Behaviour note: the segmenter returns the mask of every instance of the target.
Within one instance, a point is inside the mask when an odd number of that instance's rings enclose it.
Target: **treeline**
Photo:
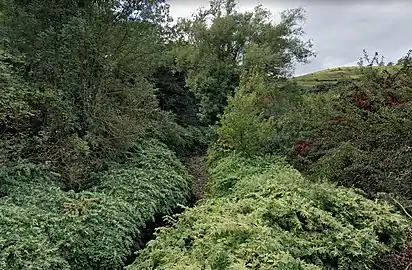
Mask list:
[[[6,0],[1,5],[1,63],[2,89],[0,115],[2,162],[22,159],[38,163],[48,163],[61,177],[61,181],[69,188],[80,190],[90,185],[87,180],[92,173],[101,170],[110,162],[122,162],[129,157],[128,150],[141,140],[147,138],[157,138],[182,154],[196,150],[204,150],[207,144],[207,126],[215,124],[227,103],[227,97],[233,94],[238,86],[242,72],[251,72],[257,65],[261,71],[273,77],[290,75],[295,61],[305,62],[313,54],[310,50],[311,44],[299,40],[302,30],[299,23],[304,19],[303,11],[299,9],[284,12],[279,24],[273,24],[271,13],[259,6],[252,12],[241,13],[237,11],[235,1],[212,1],[209,9],[200,10],[192,19],[183,19],[171,25],[167,5],[163,0],[95,1],[60,1],[56,0],[38,1]]]

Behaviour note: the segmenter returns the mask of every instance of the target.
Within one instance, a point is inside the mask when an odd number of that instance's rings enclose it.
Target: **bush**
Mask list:
[[[271,150],[268,146],[272,144],[274,134],[276,133],[276,122],[278,117],[285,113],[291,105],[299,101],[298,88],[295,84],[284,79],[272,79],[264,76],[258,72],[250,71],[243,74],[242,80],[239,88],[236,92],[233,97],[230,97],[228,103],[217,130],[218,138],[217,142],[210,148],[210,154],[216,156],[216,160],[225,155],[225,151],[236,151],[245,153],[252,155],[266,153]]]
[[[146,222],[153,220],[156,214],[170,214],[177,205],[185,202],[188,196],[188,173],[174,155],[162,145],[151,141],[136,149],[137,156],[126,164],[112,168],[106,173],[99,175],[100,183],[92,189],[78,193],[71,191],[66,192],[59,188],[48,174],[32,173],[37,168],[17,170],[13,172],[27,171],[24,175],[40,176],[29,181],[22,181],[21,174],[8,175],[6,191],[7,195],[0,200],[1,213],[0,222],[4,230],[0,235],[0,265],[3,269],[122,269],[125,261],[141,237]]]
[[[261,151],[262,147],[267,143],[270,138],[274,123],[273,119],[266,116],[262,112],[264,90],[264,82],[262,81],[262,77],[257,76],[244,83],[245,85],[236,92],[233,98],[229,98],[228,105],[220,122],[219,137],[219,142],[231,149],[241,151],[246,151],[252,153]],[[271,97],[269,92],[266,91],[267,96]],[[253,92],[252,93],[251,88],[255,88]]]
[[[27,84],[18,74],[19,69],[24,63],[21,57],[13,56],[0,45],[0,87],[1,91],[0,100],[0,162],[17,159],[20,156],[28,156],[33,147],[30,148],[30,143],[33,143],[34,138],[32,138],[39,130],[44,121],[45,104],[55,104],[57,101],[53,99],[49,90],[32,87]]]
[[[298,172],[278,158],[244,158],[234,153],[216,162],[211,171],[213,182],[212,194],[199,205],[179,216],[178,220],[173,227],[161,229],[155,240],[151,241],[146,249],[140,252],[138,259],[129,269],[298,269],[371,269],[376,257],[391,249],[401,247],[405,239],[407,224],[406,220],[389,205],[368,200],[359,191],[336,186],[330,183],[314,183],[307,180]]]
[[[362,189],[373,197],[379,192],[390,192],[411,199],[412,186],[410,181],[412,174],[410,169],[412,153],[410,146],[412,142],[410,135],[412,131],[412,92],[411,69],[407,66],[401,69],[393,70],[378,69],[370,67],[362,69],[364,76],[359,81],[341,86],[339,89],[323,94],[307,94],[299,107],[293,108],[278,121],[278,133],[275,140],[289,160],[293,163],[296,168],[311,175],[326,177],[347,186],[354,186]]]
[[[156,90],[150,79],[153,73],[163,61],[164,51],[163,29],[159,23],[168,16],[163,2],[151,1],[141,5],[134,3],[134,11],[143,13],[152,19],[142,21],[134,20],[130,17],[129,8],[120,7],[116,1],[103,2],[98,5],[91,2],[69,4],[65,1],[7,1],[2,6],[0,57],[0,132],[0,159],[11,160],[22,158],[38,163],[51,163],[54,170],[62,174],[60,179],[69,188],[83,189],[90,184],[85,181],[93,173],[99,170],[101,163],[120,160],[140,138],[153,138],[152,134],[164,128],[162,124],[168,120],[160,109],[155,94]],[[119,16],[125,19],[113,20]]]

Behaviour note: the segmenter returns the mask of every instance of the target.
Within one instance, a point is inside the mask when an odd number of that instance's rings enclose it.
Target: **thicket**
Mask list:
[[[397,197],[410,198],[411,190],[411,156],[412,109],[411,105],[412,97],[412,72],[410,64],[405,63],[402,67],[396,68],[388,67],[377,69],[371,65],[360,68],[364,77],[353,82],[349,82],[327,93],[305,95],[300,104],[281,117],[278,122],[276,143],[281,150],[298,169],[310,175],[325,177],[344,185],[358,187],[365,191],[371,196],[375,196],[380,192],[392,193]],[[368,62],[376,61],[376,57]]]
[[[374,64],[377,59],[377,55],[370,60],[366,54],[363,59],[368,65],[358,67],[362,77],[355,81],[346,80],[324,93],[312,93],[288,81],[285,88],[291,96],[283,95],[287,102],[282,102],[282,81],[265,80],[265,75],[246,77],[249,84],[242,85],[239,91],[229,101],[217,132],[219,136],[217,143],[209,150],[210,156],[216,161],[233,151],[242,152],[248,155],[276,154],[286,157],[287,161],[309,178],[316,182],[320,179],[326,179],[346,186],[360,188],[370,198],[380,198],[386,200],[407,215],[411,212],[410,203],[411,174],[410,167],[411,153],[410,149],[411,117],[412,78],[410,62],[406,62],[403,66],[375,68]],[[381,264],[392,269],[403,269],[409,265],[410,247],[406,247],[404,252],[386,257]],[[411,58],[409,53],[405,58]]]
[[[295,62],[305,62],[314,53],[310,51],[312,44],[301,40],[304,12],[300,8],[283,12],[279,23],[275,24],[269,11],[260,6],[251,12],[239,12],[235,0],[211,1],[209,8],[200,10],[189,19],[181,19],[174,25],[169,24],[168,6],[163,0],[137,1],[63,1],[59,0],[37,1],[6,0],[0,6],[1,55],[0,60],[2,83],[0,130],[1,134],[2,162],[19,159],[38,164],[49,164],[53,170],[61,175],[60,181],[69,189],[81,190],[93,185],[88,181],[93,174],[105,169],[111,162],[123,162],[129,155],[129,149],[139,140],[156,137],[181,155],[197,151],[204,151],[213,133],[208,126],[218,120],[229,98],[239,86],[242,73],[259,66],[259,72],[275,77],[290,75]]]
[[[78,193],[71,191],[65,191],[53,181],[54,176],[45,169],[35,165],[17,165],[13,167],[1,168],[1,178],[7,180],[5,191],[7,196],[0,199],[0,226],[2,230],[0,237],[0,269],[83,269],[121,269],[127,259],[138,246],[139,241],[146,223],[153,220],[156,214],[169,214],[180,204],[184,204],[188,198],[190,179],[187,171],[172,152],[156,141],[141,144],[136,150],[136,156],[125,164],[115,166],[103,174],[96,176],[100,181],[92,188]]]
[[[161,71],[165,66],[169,71],[173,66],[167,58],[166,34],[167,6],[163,1],[34,1],[7,0],[0,3],[0,225],[0,269],[121,269],[127,257],[140,247],[145,225],[159,215],[168,214],[179,204],[184,204],[188,198],[190,181],[188,174],[169,148],[176,150],[182,155],[196,149],[203,151],[208,140],[208,129],[185,119],[185,115],[191,115],[196,100],[189,95],[184,104],[172,104],[175,108],[158,103],[164,95],[169,101],[185,92],[188,88],[175,89],[181,86],[181,76],[167,84],[168,74]],[[163,141],[167,146],[151,139]]]
[[[140,238],[145,224],[157,214],[169,213],[179,203],[184,203],[188,195],[189,176],[171,150],[181,157],[203,153],[211,141],[217,137],[209,152],[213,178],[210,188],[212,196],[180,218],[175,228],[165,230],[134,266],[185,267],[235,268],[312,267],[359,269],[372,265],[376,256],[403,244],[405,222],[389,205],[370,202],[357,190],[344,189],[319,180],[326,178],[337,183],[360,188],[372,197],[383,191],[388,192],[406,206],[410,187],[411,78],[409,55],[400,62],[404,67],[362,68],[363,77],[355,82],[343,82],[318,93],[310,93],[289,79],[296,61],[306,63],[313,54],[311,42],[302,41],[304,10],[296,9],[283,12],[277,24],[269,11],[260,6],[249,12],[240,12],[235,0],[215,0],[188,19],[181,19],[171,25],[167,3],[162,0],[93,1],[61,0],[6,0],[0,2],[0,224],[0,269],[120,269]],[[283,156],[313,182],[307,180],[279,159],[255,157],[266,153]],[[232,153],[242,153],[250,158],[244,158]],[[216,131],[208,125],[217,123]]]
[[[271,157],[260,157],[246,158],[239,154],[232,153],[215,162],[211,170],[211,194],[198,206],[178,216],[177,222],[172,227],[160,229],[156,239],[150,242],[145,250],[141,251],[135,264],[126,269],[134,269],[371,269],[378,256],[391,249],[402,247],[408,222],[387,203],[378,203],[367,199],[361,191],[337,186],[328,182],[312,182],[306,179],[282,159]]]
[[[267,80],[263,74],[248,75],[234,97],[230,98],[218,130],[219,138],[214,155],[222,154],[228,150],[242,151],[251,155],[271,153],[285,156],[297,169],[314,178],[323,177],[347,186],[354,186],[363,190],[371,197],[383,192],[408,199],[412,186],[410,182],[411,176],[410,163],[411,157],[411,127],[412,73],[409,61],[400,67],[386,67],[374,68],[373,64],[377,57],[370,59],[366,55],[365,60],[371,63],[367,65],[358,67],[363,76],[355,81],[346,81],[323,93],[309,93],[304,91],[296,84],[279,80]]]
[[[241,72],[248,69],[256,57],[265,67],[264,71],[276,76],[289,73],[295,60],[304,62],[311,55],[310,44],[299,40],[303,33],[299,24],[304,19],[302,10],[293,10],[283,13],[280,24],[274,24],[270,13],[259,6],[254,12],[241,13],[237,11],[235,1],[212,1],[209,9],[201,11],[190,20],[180,20],[175,26],[169,25],[168,5],[162,0],[136,1],[5,0],[0,3],[0,198],[2,232],[0,236],[0,269],[120,269],[140,238],[143,225],[157,214],[167,214],[179,203],[184,203],[189,191],[187,173],[167,148],[182,156],[204,151],[213,133],[207,125],[216,122],[229,97],[238,86]],[[168,146],[149,142],[153,137]],[[269,53],[273,56],[269,60],[262,57]]]
[[[186,76],[173,73],[174,65],[167,54],[174,46],[169,44],[167,29],[168,7],[163,1],[29,1],[13,0],[2,3],[0,9],[3,16],[0,25],[2,36],[0,47],[0,82],[1,86],[0,109],[0,131],[2,135],[0,141],[2,162],[19,159],[38,164],[48,163],[53,170],[61,175],[59,179],[69,189],[81,190],[92,185],[89,180],[93,173],[104,170],[110,162],[123,162],[128,158],[130,148],[141,139],[156,138],[185,154],[197,147],[204,151],[208,132],[206,127],[199,127],[196,112],[197,101],[183,84]],[[177,103],[181,96],[187,97],[181,103]]]

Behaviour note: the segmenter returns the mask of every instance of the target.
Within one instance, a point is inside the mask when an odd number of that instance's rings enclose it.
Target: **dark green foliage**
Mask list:
[[[389,249],[402,246],[407,226],[406,220],[387,204],[380,204],[369,200],[355,190],[339,187],[329,183],[314,183],[307,180],[283,161],[277,158],[244,158],[239,155],[231,154],[215,163],[211,170],[212,182],[212,194],[198,206],[180,215],[174,227],[162,229],[146,249],[141,252],[136,262],[127,269],[336,269],[370,269],[374,264],[376,257]]]
[[[215,140],[216,134],[214,128],[210,127],[200,126],[189,126],[185,127],[182,127],[174,132],[180,132],[180,142],[176,144],[168,142],[169,147],[181,156],[186,156],[198,154],[202,154],[206,152],[210,143]]]
[[[277,137],[280,141],[279,145],[284,148],[284,152],[297,168],[314,175],[323,176],[348,186],[355,186],[361,188],[371,195],[375,195],[379,192],[393,192],[402,197],[410,198],[412,187],[410,180],[412,175],[410,170],[412,154],[410,147],[411,143],[412,121],[410,115],[412,115],[412,84],[410,67],[406,65],[398,71],[363,67],[363,78],[356,82],[344,85],[334,91],[325,94],[313,95],[306,95],[301,104],[279,120],[279,128]]]
[[[162,1],[42,1],[33,0],[27,1],[13,0],[2,7],[6,16],[5,24],[1,27],[5,34],[5,45],[21,53],[24,57],[12,78],[7,81],[5,91],[13,92],[13,96],[8,99],[6,95],[1,95],[0,100],[9,114],[14,113],[14,123],[0,119],[4,128],[13,133],[4,145],[18,145],[15,139],[21,137],[20,152],[14,153],[13,157],[28,158],[35,162],[48,162],[62,175],[62,180],[71,188],[81,189],[88,185],[86,180],[92,172],[99,170],[105,161],[121,159],[137,140],[156,134],[174,133],[168,128],[174,120],[160,110],[153,85],[149,80],[154,70],[162,63],[164,46],[162,29],[159,24],[167,18],[167,8]],[[19,130],[13,130],[12,124],[24,123]]]
[[[162,1],[70,1],[8,0],[0,3],[0,194],[1,222],[0,247],[0,269],[121,269],[131,252],[137,249],[146,223],[152,221],[155,215],[169,214],[177,205],[185,203],[189,192],[189,175],[167,147],[151,142],[150,138],[160,139],[183,156],[193,151],[204,151],[208,142],[209,127],[197,127],[197,101],[182,83],[183,76],[173,72],[174,66],[165,59],[165,28],[159,24],[167,20],[167,5]]]
[[[179,204],[185,203],[188,193],[189,176],[183,166],[167,148],[155,142],[148,142],[136,149],[138,154],[128,162],[99,175],[100,183],[91,189],[78,193],[64,191],[51,181],[51,175],[34,166],[22,166],[7,169],[8,173],[2,173],[2,178],[7,180],[7,195],[0,200],[1,213],[0,222],[2,229],[0,236],[0,269],[122,269],[122,266],[141,236],[141,231],[147,222],[153,219],[156,214],[168,214]]]
[[[43,116],[45,112],[46,104],[52,104],[57,101],[52,98],[52,94],[47,90],[30,87],[18,74],[19,69],[24,63],[22,58],[13,55],[7,50],[0,47],[0,146],[0,163],[10,159],[15,159],[22,155],[30,156],[30,152],[33,151],[33,145],[29,145],[36,139],[32,137],[38,132],[39,128],[43,123]]]
[[[159,101],[160,108],[165,111],[172,111],[176,116],[176,121],[181,125],[199,125],[199,119],[198,115],[199,111],[198,106],[198,101],[186,85],[185,79],[186,77],[183,72],[176,71],[173,65],[169,64],[159,68],[155,74],[153,74],[153,78],[154,84],[157,89],[157,94]]]
[[[202,9],[190,19],[178,21],[175,28],[168,24],[168,5],[162,0],[3,0],[0,5],[0,269],[79,269],[122,269],[134,251],[143,248],[147,224],[188,201],[191,177],[172,151],[181,158],[196,155],[191,165],[195,174],[203,177],[193,189],[200,198],[207,178],[198,163],[211,141],[218,137],[209,151],[209,163],[213,180],[208,187],[210,192],[198,206],[181,215],[173,227],[163,229],[130,269],[370,269],[379,255],[394,253],[405,245],[407,222],[386,202],[371,202],[361,190],[344,188],[319,180],[326,178],[348,185],[354,185],[373,195],[381,191],[395,192],[397,199],[412,191],[410,183],[411,149],[411,75],[406,57],[403,66],[373,68],[361,70],[360,76],[344,70],[329,71],[330,79],[322,80],[323,72],[296,81],[288,80],[296,62],[306,62],[312,55],[310,42],[302,42],[303,9],[284,11],[276,25],[271,14],[259,5],[253,12],[238,12],[235,0],[213,0],[209,9]],[[284,155],[298,168],[311,176],[311,182],[280,158],[263,156],[268,153]],[[357,83],[320,86],[343,75],[358,79]],[[317,94],[301,94],[302,83],[318,85]],[[217,131],[208,125],[220,120]],[[393,199],[392,194],[379,197]]]

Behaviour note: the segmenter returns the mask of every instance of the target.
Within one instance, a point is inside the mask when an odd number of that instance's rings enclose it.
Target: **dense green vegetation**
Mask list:
[[[162,1],[25,1],[15,0],[0,2],[1,19],[0,24],[0,206],[0,269],[121,269],[132,252],[140,247],[145,226],[157,216],[171,213],[178,205],[186,203],[189,197],[190,176],[170,148],[185,156],[195,148],[201,152],[207,144],[208,129],[199,125],[193,106],[197,106],[196,98],[188,94],[184,104],[177,104],[173,110],[167,105],[158,102],[163,96],[170,100],[189,91],[181,83],[183,75],[169,77],[173,68],[167,56],[166,30],[162,25],[167,21],[167,5]],[[187,117],[195,118],[193,122],[186,121]]]
[[[281,150],[297,168],[311,175],[323,176],[348,186],[355,186],[362,189],[372,196],[380,192],[390,192],[409,199],[411,186],[410,181],[410,165],[411,155],[410,151],[411,115],[412,86],[410,66],[404,66],[395,72],[366,68],[362,71],[364,78],[352,83],[348,83],[325,94],[306,95],[298,106],[292,109],[279,120],[277,130],[279,135],[276,142]]]
[[[218,131],[219,139],[210,152],[212,160],[218,159],[232,151],[244,153],[248,156],[270,154],[285,156],[288,162],[314,182],[319,182],[319,179],[328,179],[349,187],[357,187],[364,191],[367,197],[385,199],[407,215],[410,209],[410,152],[411,114],[412,77],[410,61],[396,68],[367,66],[358,68],[361,75],[356,79],[331,88],[325,92],[321,93],[294,90],[293,84],[286,87],[296,94],[282,103],[279,98],[267,98],[283,92],[280,82],[267,82],[260,76],[249,78],[249,82],[235,94],[234,98],[230,99]],[[407,247],[406,254],[397,255],[387,264],[394,269],[404,269],[409,263],[411,257]],[[273,108],[283,108],[287,105],[281,114],[273,113]],[[255,89],[254,92],[242,90],[247,87]],[[406,260],[397,260],[403,256]],[[410,59],[410,53],[406,56]]]
[[[405,238],[404,230],[407,225],[406,220],[387,204],[379,204],[365,198],[361,192],[344,188],[325,182],[314,183],[309,181],[279,158],[262,157],[246,158],[238,154],[231,154],[211,166],[212,188],[211,197],[204,200],[201,205],[184,213],[173,227],[161,230],[156,237],[140,255],[137,263],[127,269],[339,269],[371,269],[377,256],[390,248],[402,245]]]
[[[291,95],[282,95],[284,86],[290,90],[300,87],[288,82],[266,80],[264,76],[256,74],[244,76],[239,89],[229,103],[221,120],[218,131],[219,138],[209,152],[212,181],[209,186],[210,196],[197,207],[180,216],[174,226],[162,230],[130,269],[367,269],[386,265],[387,269],[403,269],[409,264],[408,253],[381,256],[391,250],[402,249],[407,239],[409,228],[407,220],[396,212],[397,204],[383,196],[380,202],[368,200],[382,191],[403,201],[407,200],[409,156],[407,136],[411,126],[405,122],[410,120],[409,97],[411,90],[409,67],[406,65],[398,71],[385,73],[375,68],[359,68],[362,78],[341,88],[323,94],[307,93]],[[286,160],[308,176],[303,176],[280,158],[258,157],[269,153],[286,156]],[[340,184],[359,187],[364,190],[338,187],[324,179],[330,179]],[[345,120],[336,122],[337,109],[342,116]],[[305,141],[312,136],[314,141]],[[359,102],[359,98],[365,98],[364,102]],[[397,87],[393,92],[394,80]]]
[[[131,253],[137,239],[141,238],[141,232],[147,222],[152,220],[156,214],[170,214],[178,204],[184,204],[188,195],[189,175],[183,166],[167,148],[154,141],[146,143],[135,150],[137,155],[127,163],[111,168],[102,175],[98,175],[99,181],[93,188],[76,193],[72,191],[65,192],[53,180],[54,176],[41,167],[31,164],[18,165],[14,167],[2,168],[2,179],[7,181],[5,188],[6,196],[0,199],[1,217],[0,222],[2,230],[0,237],[0,269],[121,269],[126,259]]]
[[[282,13],[280,22],[274,25],[272,14],[261,6],[256,6],[253,12],[240,13],[237,9],[235,1],[211,1],[209,9],[201,9],[189,19],[180,20],[177,27],[177,50],[174,51],[177,67],[187,72],[187,84],[200,101],[199,107],[202,120],[207,123],[215,123],[227,103],[227,97],[233,94],[238,86],[242,73],[257,68],[271,77],[286,76],[290,75],[296,62],[305,62],[314,54],[311,50],[312,44],[299,39],[303,33],[301,23],[304,19],[304,11],[300,9],[289,10]]]
[[[140,250],[130,269],[380,269],[406,269],[412,261],[409,215],[412,211],[411,182],[412,83],[411,52],[394,64],[384,65],[376,53],[372,59],[366,53],[357,67],[331,69],[291,79],[295,63],[307,63],[314,55],[311,42],[302,39],[305,10],[295,9],[282,12],[278,20],[260,5],[250,12],[240,12],[234,0],[215,0],[189,18],[170,21],[167,2],[160,0],[4,0],[0,7],[0,269],[122,269],[134,259],[133,251]],[[169,217],[170,227],[161,229],[145,249],[149,224],[164,215],[172,215],[178,207],[203,197],[197,204],[180,215]],[[211,181],[203,195],[207,173],[201,169],[208,165]],[[184,166],[188,162],[192,177]],[[204,155],[208,164],[201,164]]]
[[[359,187],[372,196],[380,192],[388,192],[408,197],[410,185],[409,156],[411,124],[411,103],[412,93],[411,70],[409,64],[395,69],[388,67],[389,72],[383,68],[359,67],[362,76],[356,80],[347,83],[323,93],[304,92],[294,89],[301,88],[290,83],[283,84],[279,81],[269,82],[260,76],[247,77],[244,84],[229,102],[220,124],[217,153],[232,150],[255,154],[271,153],[286,156],[295,167],[309,175],[328,178],[346,185]],[[294,95],[281,95],[284,87]],[[255,91],[247,91],[252,87]]]

